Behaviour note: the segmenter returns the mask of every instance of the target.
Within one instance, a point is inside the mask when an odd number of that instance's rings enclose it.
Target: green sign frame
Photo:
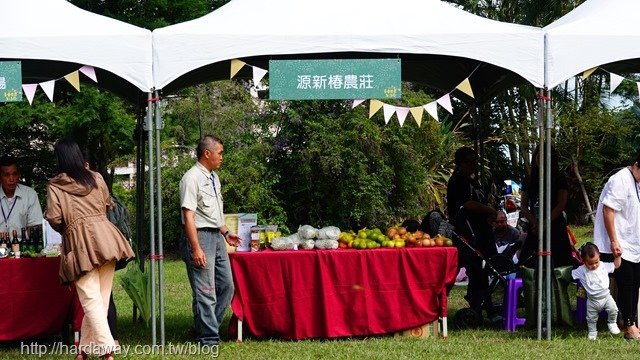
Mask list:
[[[0,61],[0,102],[17,102],[22,101],[22,82],[21,61]]]
[[[401,59],[335,59],[331,60],[269,60],[269,100],[308,100],[331,99],[396,99],[401,97]]]

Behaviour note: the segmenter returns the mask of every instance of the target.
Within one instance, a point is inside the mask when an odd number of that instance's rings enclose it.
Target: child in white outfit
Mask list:
[[[617,306],[609,290],[609,273],[613,273],[615,269],[619,267],[621,263],[621,256],[616,256],[613,263],[607,262],[600,262],[600,253],[598,247],[590,241],[581,246],[580,253],[584,264],[572,271],[572,277],[580,281],[587,294],[587,313],[586,317],[588,328],[588,340],[595,340],[597,337],[597,323],[599,312],[603,310],[607,311],[608,315],[608,328],[611,334],[616,335],[621,333],[616,323],[618,311]]]

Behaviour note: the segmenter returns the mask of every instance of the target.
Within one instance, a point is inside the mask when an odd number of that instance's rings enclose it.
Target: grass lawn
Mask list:
[[[355,339],[289,341],[245,339],[243,343],[228,340],[222,343],[219,354],[219,358],[238,359],[318,359],[322,358],[345,359],[416,359],[420,358],[481,359],[559,359],[602,358],[613,356],[617,359],[637,359],[640,352],[640,342],[625,341],[621,335],[614,337],[608,334],[605,323],[600,326],[599,339],[594,342],[586,340],[586,329],[555,328],[552,341],[537,341],[535,331],[527,331],[520,328],[516,333],[508,333],[500,329],[492,328],[477,330],[460,330],[453,328],[453,322],[449,320],[449,339],[419,339],[384,336]],[[191,321],[191,297],[184,264],[180,261],[165,261],[165,324],[167,344],[187,344],[190,340],[188,332]],[[116,284],[113,289],[118,311],[118,331],[121,344],[132,346],[150,344],[150,331],[143,324],[132,322],[132,303],[120,285]],[[0,348],[0,359],[31,359],[36,356],[21,354],[19,344],[2,344]],[[465,287],[454,287],[450,295],[449,314],[451,320],[457,310],[467,305],[463,298]],[[212,357],[201,355],[154,355],[129,355],[129,358],[156,359],[191,359]],[[573,228],[580,243],[590,239],[589,228]],[[46,355],[42,358],[73,358],[69,355],[62,356]],[[389,311],[411,311],[411,303],[403,308]],[[223,328],[225,329],[230,317],[228,312]]]

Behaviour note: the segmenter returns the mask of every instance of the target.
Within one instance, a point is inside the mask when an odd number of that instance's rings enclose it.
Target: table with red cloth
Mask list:
[[[254,337],[271,337],[287,339],[328,338],[385,334],[418,327],[443,317],[446,331],[447,295],[457,276],[457,251],[455,247],[425,247],[413,248],[357,250],[353,249],[243,252],[229,253],[234,277],[235,293],[231,306],[241,328],[237,330],[235,321],[230,322],[230,335],[238,331],[240,341],[243,327]]]
[[[18,259],[10,258],[0,259],[0,310],[0,341],[13,341],[45,336],[57,335],[61,333],[66,325],[75,320],[74,304],[77,304],[75,291],[71,286],[61,285],[58,275],[60,261],[59,257],[39,257],[37,258],[22,258]]]

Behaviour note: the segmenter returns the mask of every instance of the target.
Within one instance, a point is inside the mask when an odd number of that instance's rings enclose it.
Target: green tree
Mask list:
[[[229,0],[184,0],[178,1],[156,0],[124,0],[116,1],[94,0],[70,0],[73,4],[83,9],[152,30],[158,28],[194,19],[203,16],[229,2]]]

